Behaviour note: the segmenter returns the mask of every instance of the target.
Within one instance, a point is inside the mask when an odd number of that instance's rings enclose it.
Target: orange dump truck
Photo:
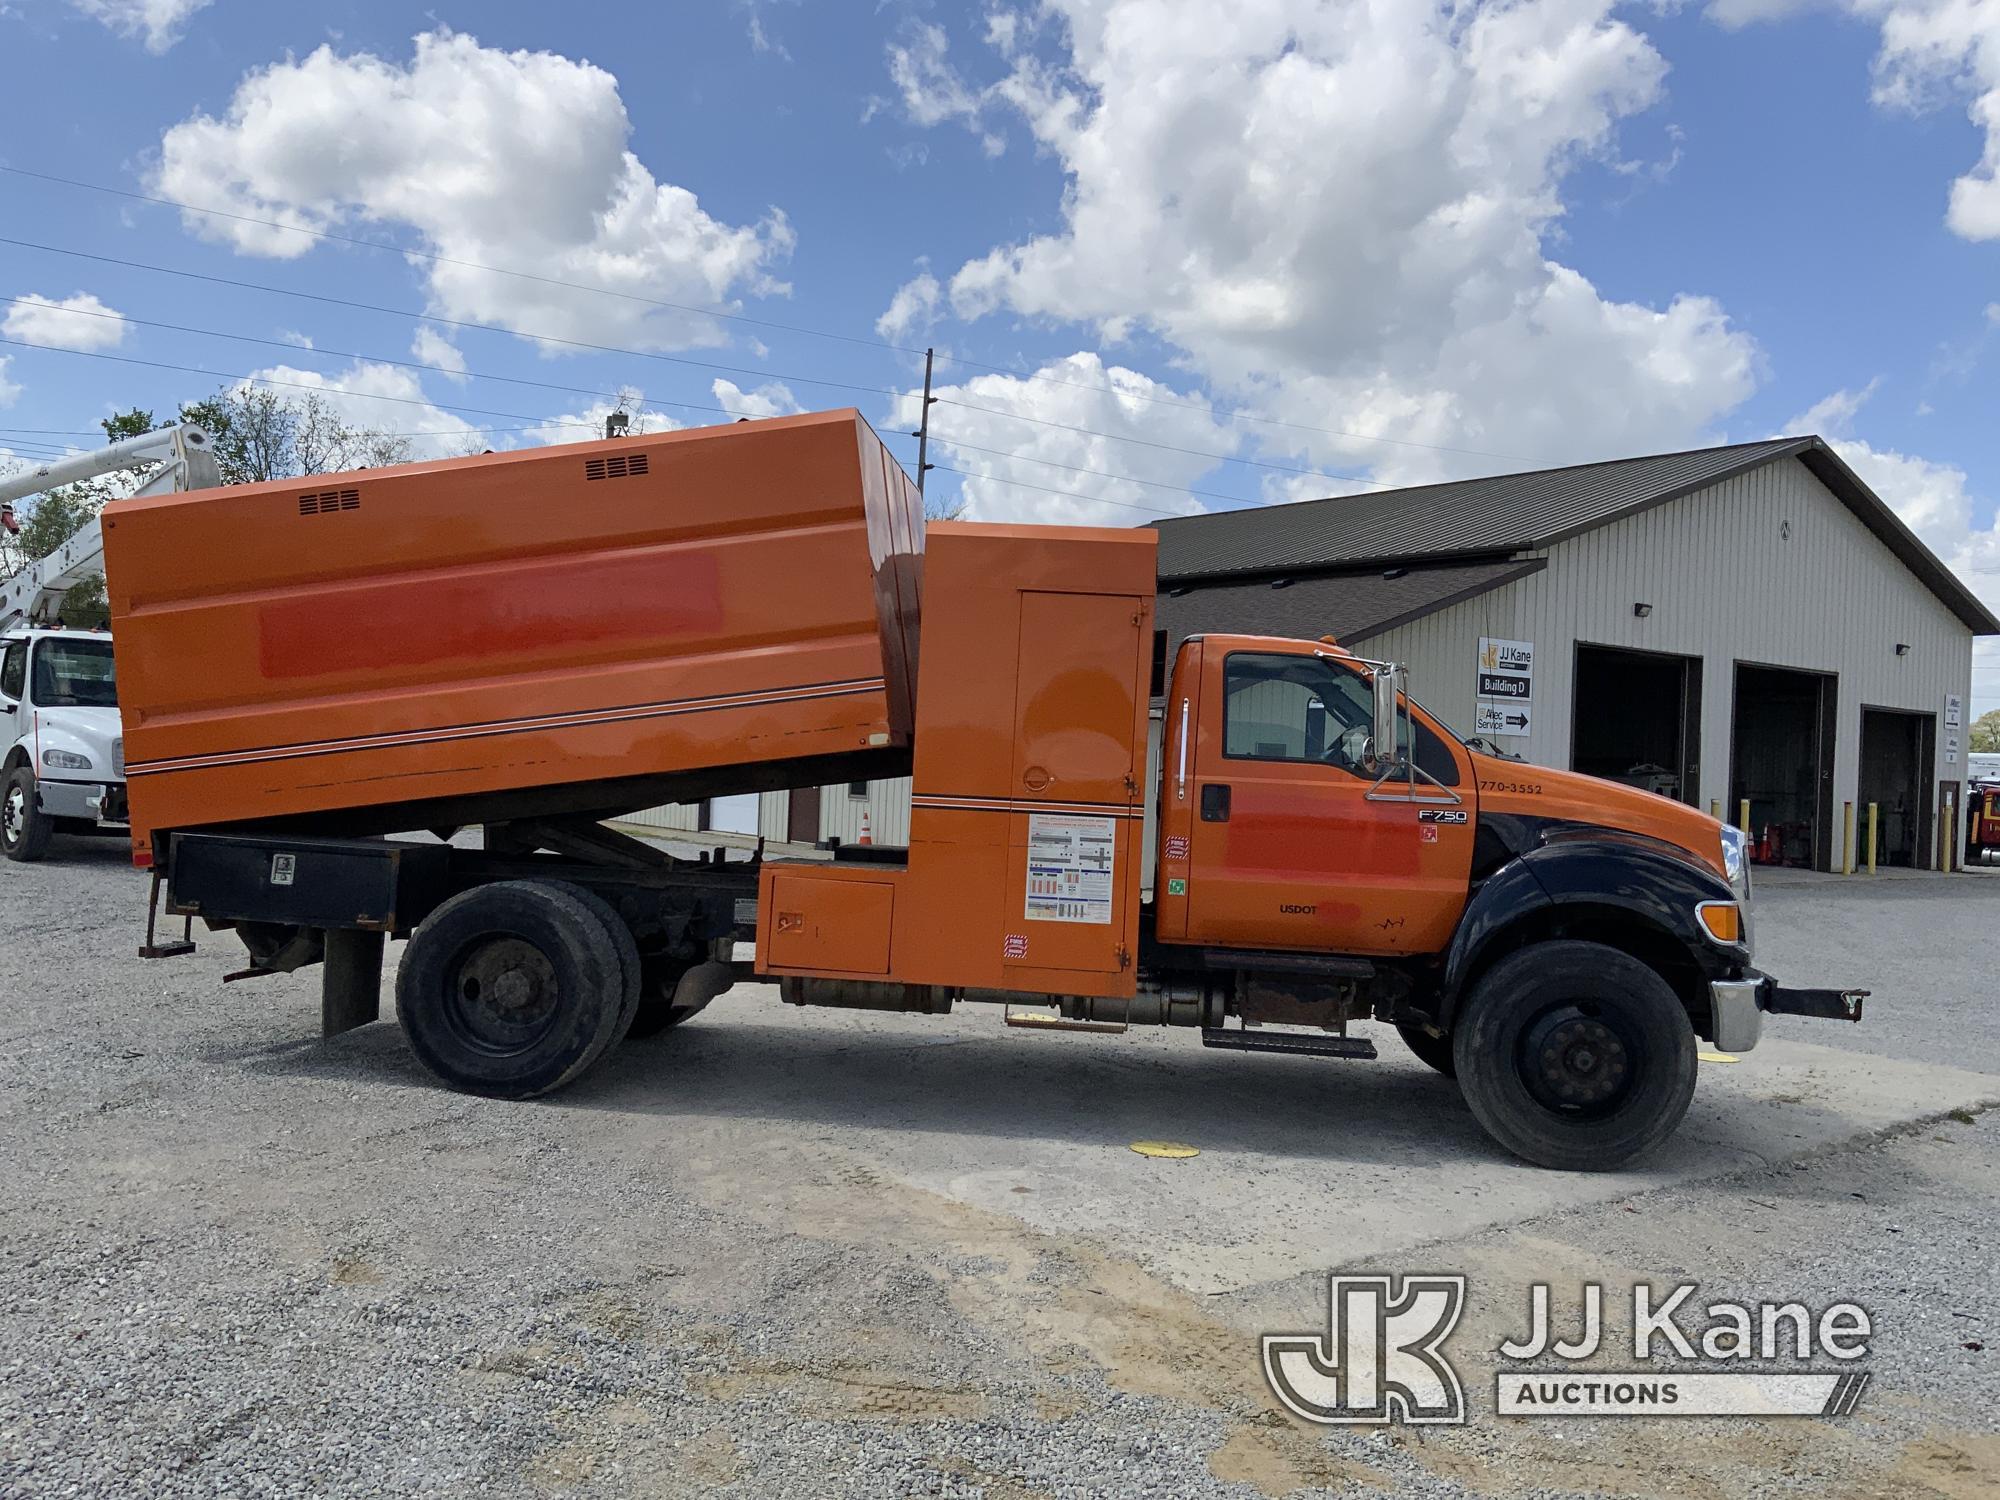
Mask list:
[[[322,1027],[330,1034],[377,1018],[385,939],[408,938],[396,978],[398,1015],[418,1056],[452,1086],[521,1098],[566,1084],[625,1037],[686,1021],[740,978],[774,981],[786,1002],[937,1014],[994,1001],[1013,1025],[1103,1031],[1144,1023],[1190,1025],[1214,1048],[1372,1058],[1356,1023],[1387,1022],[1426,1063],[1456,1077],[1475,1117],[1516,1154],[1557,1168],[1613,1167],[1663,1140],[1686,1112],[1700,1036],[1734,1052],[1755,1045],[1766,1011],[1859,1019],[1861,992],[1784,989],[1752,967],[1748,864],[1740,833],[1687,807],[1631,788],[1477,754],[1402,693],[1400,670],[1322,642],[1205,635],[1156,662],[1152,532],[924,523],[915,489],[857,412],[843,412],[122,502],[104,520],[136,860],[155,872],[145,954],[166,957],[191,945],[154,938],[158,909],[240,935],[251,976],[322,964]],[[905,773],[913,787],[909,846],[842,848],[791,859],[681,858],[601,822],[641,806]],[[384,836],[475,828],[480,847]]]

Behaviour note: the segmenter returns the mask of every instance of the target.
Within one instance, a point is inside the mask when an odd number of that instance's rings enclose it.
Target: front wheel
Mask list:
[[[44,857],[54,832],[54,820],[39,809],[34,772],[24,765],[16,768],[0,785],[0,852],[15,862],[34,862]]]
[[[1461,1091],[1477,1121],[1504,1147],[1538,1166],[1580,1171],[1610,1170],[1650,1151],[1671,1135],[1687,1111],[1695,1085],[1698,1046],[1688,1015],[1672,989],[1655,971],[1616,949],[1590,942],[1551,940],[1506,956],[1478,980],[1456,1025],[1453,1052]]]

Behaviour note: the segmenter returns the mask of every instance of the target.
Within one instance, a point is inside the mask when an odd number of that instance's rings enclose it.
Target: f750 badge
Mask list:
[[[1465,810],[1441,809],[1420,809],[1418,815],[1419,823],[1466,824],[1470,815]]]

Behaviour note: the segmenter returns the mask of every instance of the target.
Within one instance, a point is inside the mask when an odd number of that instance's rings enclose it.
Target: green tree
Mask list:
[[[2000,709],[1995,709],[1981,716],[1972,723],[1968,732],[1968,749],[1973,752],[1988,753],[2000,752]]]
[[[178,419],[204,427],[214,440],[213,449],[224,484],[253,483],[407,462],[413,454],[407,437],[347,424],[327,397],[316,391],[293,395],[247,385],[226,389],[202,401],[182,404]]]

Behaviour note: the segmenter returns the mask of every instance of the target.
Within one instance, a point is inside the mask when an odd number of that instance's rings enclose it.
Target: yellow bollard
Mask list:
[[[1719,822],[1721,818],[1721,805],[1719,799],[1711,799],[1710,808],[1711,817]]]
[[[1944,808],[1945,836],[1941,844],[1941,851],[1944,861],[1944,870],[1948,873],[1956,871],[1958,867],[1957,827],[1955,794],[1947,794]]]
[[[1867,832],[1867,870],[1872,876],[1877,870],[1879,804],[1871,801],[1868,805]]]
[[[1740,804],[1739,827],[1747,839],[1750,835],[1751,803],[1749,798],[1743,798]]]
[[[1842,853],[1842,874],[1851,876],[1855,871],[1853,852],[1855,829],[1854,803],[1850,800],[1843,802]]]

